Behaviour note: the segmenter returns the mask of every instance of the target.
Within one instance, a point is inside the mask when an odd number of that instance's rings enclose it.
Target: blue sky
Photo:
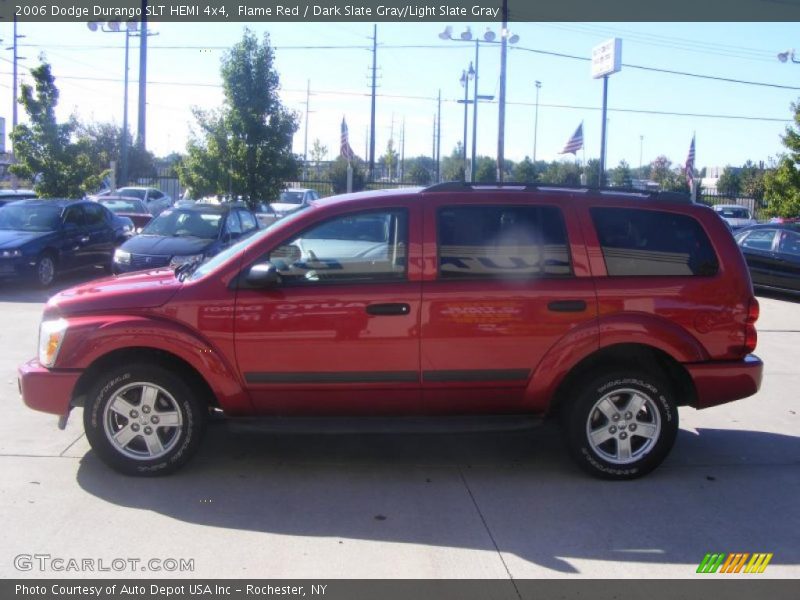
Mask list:
[[[516,161],[533,152],[534,81],[541,80],[537,158],[553,160],[581,120],[584,124],[587,159],[599,155],[602,83],[590,78],[589,63],[529,52],[525,48],[589,57],[592,47],[614,35],[623,39],[623,63],[800,87],[800,65],[778,62],[775,54],[800,43],[798,23],[688,23],[666,24],[628,23],[512,23],[510,28],[521,40],[508,54],[506,157]],[[781,150],[780,135],[790,119],[790,104],[800,96],[800,91],[720,82],[624,68],[609,81],[609,108],[752,117],[776,120],[746,120],[610,111],[609,116],[608,165],[613,166],[623,159],[637,167],[640,159],[640,136],[644,136],[642,157],[645,164],[662,153],[678,164],[685,160],[692,133],[697,132],[697,166],[739,165],[747,159],[767,161]],[[318,46],[370,46],[371,23],[255,23],[250,26],[255,32],[269,32],[274,46],[284,102],[301,117],[293,150],[303,153],[305,90],[310,79],[309,146],[316,137],[329,148],[331,157],[338,153],[339,124],[343,115],[347,118],[353,149],[363,157],[369,119],[369,70],[372,55],[367,49],[322,49]],[[448,154],[463,135],[463,107],[454,101],[464,96],[458,78],[474,57],[474,45],[440,40],[438,35],[447,23],[378,24],[379,96],[377,102],[377,155],[383,153],[393,128],[396,147],[405,120],[405,156],[430,155],[437,93],[442,95],[442,155]],[[158,23],[153,26],[159,35],[149,38],[147,146],[159,155],[183,150],[192,121],[191,106],[213,108],[222,102],[219,65],[223,50],[241,38],[242,23]],[[96,32],[79,23],[20,23],[22,66],[35,66],[42,51],[53,66],[61,93],[60,118],[74,112],[82,119],[122,122],[124,35]],[[479,106],[478,153],[496,156],[498,112],[496,103]],[[499,47],[480,47],[480,95],[499,93]],[[0,113],[11,127],[11,52],[5,52],[0,67]],[[135,132],[137,110],[138,40],[132,38],[130,105],[130,127]],[[4,48],[11,42],[11,25],[0,25]],[[474,23],[473,32],[480,34],[489,26],[499,32],[499,24]],[[456,34],[466,25],[453,24]]]

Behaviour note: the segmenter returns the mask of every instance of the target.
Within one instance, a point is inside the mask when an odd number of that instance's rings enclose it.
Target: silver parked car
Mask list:
[[[747,207],[735,204],[722,204],[713,206],[713,210],[723,218],[728,224],[732,230],[735,230],[757,224],[750,211]]]

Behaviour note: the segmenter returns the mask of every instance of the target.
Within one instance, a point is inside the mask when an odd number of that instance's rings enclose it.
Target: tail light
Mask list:
[[[758,320],[760,309],[759,304],[756,298],[752,297],[749,302],[746,320],[745,321],[745,352],[749,354],[755,350],[757,343],[757,334],[755,326],[755,322]]]

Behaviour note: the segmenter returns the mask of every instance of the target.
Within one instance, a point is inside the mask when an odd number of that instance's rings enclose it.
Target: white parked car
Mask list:
[[[747,207],[735,204],[722,204],[713,206],[713,210],[719,214],[728,224],[733,231],[748,226],[758,224]]]
[[[137,198],[143,201],[152,215],[157,216],[166,209],[171,207],[173,202],[171,196],[162,192],[156,188],[146,187],[131,186],[117,189],[114,195]]]
[[[319,199],[319,196],[315,189],[301,188],[291,188],[281,192],[278,201],[271,203],[272,208],[278,216],[283,216],[300,208],[306,206],[312,201]]]

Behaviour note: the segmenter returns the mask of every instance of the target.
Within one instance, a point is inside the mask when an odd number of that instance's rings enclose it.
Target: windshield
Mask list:
[[[146,213],[148,212],[141,201],[132,199],[128,200],[124,199],[110,199],[106,200],[101,200],[98,202],[113,212],[118,213]]]
[[[726,218],[749,219],[750,217],[749,211],[745,208],[733,207],[718,207],[716,210],[722,217]]]
[[[303,192],[290,191],[285,191],[280,194],[280,203],[295,204],[302,204],[303,198]]]
[[[142,189],[132,188],[121,188],[116,190],[116,194],[124,196],[129,196],[144,200],[146,195],[146,190]]]
[[[201,278],[212,272],[225,263],[231,258],[251,245],[258,243],[277,226],[281,226],[292,221],[305,214],[311,208],[305,207],[279,220],[274,222],[263,229],[250,236],[243,239],[207,260],[199,265],[195,271],[190,275],[189,280],[193,281]]]
[[[58,206],[36,205],[32,206],[20,205],[5,205],[0,212],[0,230],[15,230],[35,232],[55,231],[59,228],[62,209]]]
[[[203,212],[196,210],[168,210],[163,212],[143,229],[142,234],[179,237],[196,237],[206,239],[217,239],[223,221],[224,213],[220,212]]]

